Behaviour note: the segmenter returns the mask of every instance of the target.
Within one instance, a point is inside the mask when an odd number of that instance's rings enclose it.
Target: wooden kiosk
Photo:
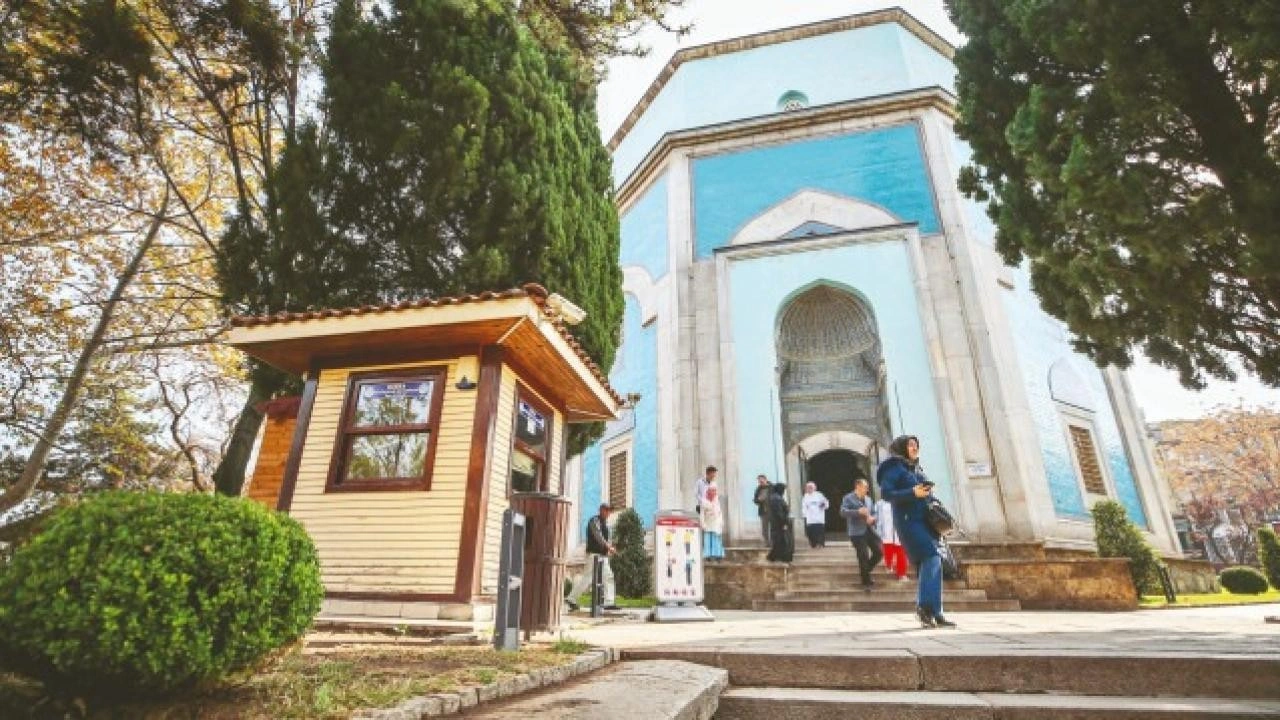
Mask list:
[[[491,621],[497,584],[502,513],[521,492],[550,499],[561,494],[567,423],[615,419],[622,400],[568,332],[564,322],[582,319],[582,311],[536,284],[513,290],[347,309],[234,318],[227,343],[272,366],[306,377],[294,424],[292,434],[274,506],[300,520],[317,545],[326,593],[325,614],[385,619]],[[543,523],[546,532],[558,524],[559,539],[543,538],[564,552],[564,523]],[[558,616],[559,586],[535,595],[555,601]]]

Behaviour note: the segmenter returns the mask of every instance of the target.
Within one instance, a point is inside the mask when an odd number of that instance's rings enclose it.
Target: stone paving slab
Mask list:
[[[861,720],[1027,720],[1179,720],[1184,719],[1243,720],[1280,718],[1280,702],[1244,701],[1209,698],[1091,697],[1072,695],[984,694],[953,692],[883,692],[763,687],[759,688],[731,688],[722,697],[717,720],[822,720],[845,717]]]
[[[728,685],[727,673],[721,669],[672,660],[652,660],[620,663],[575,682],[511,701],[476,708],[460,716],[473,720],[525,720],[532,717],[541,720],[709,720],[716,712],[719,697]]]

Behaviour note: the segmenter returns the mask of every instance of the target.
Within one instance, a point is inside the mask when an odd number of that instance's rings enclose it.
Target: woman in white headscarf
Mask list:
[[[805,486],[805,492],[802,498],[802,512],[805,524],[805,532],[811,548],[825,547],[825,533],[826,513],[829,506],[829,502],[823,493],[817,490],[815,482],[807,482]]]
[[[702,524],[703,538],[703,559],[716,559],[724,557],[724,548],[722,538],[724,523],[723,502],[717,480],[712,475],[700,490],[699,497],[699,513]]]

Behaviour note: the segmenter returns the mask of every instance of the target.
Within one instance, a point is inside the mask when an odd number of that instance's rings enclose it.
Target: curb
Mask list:
[[[579,655],[571,661],[559,666],[534,670],[480,686],[457,691],[413,697],[391,708],[358,710],[352,716],[353,720],[416,720],[453,714],[480,704],[525,693],[546,686],[558,685],[572,678],[599,670],[619,660],[618,650],[610,648],[598,648]]]

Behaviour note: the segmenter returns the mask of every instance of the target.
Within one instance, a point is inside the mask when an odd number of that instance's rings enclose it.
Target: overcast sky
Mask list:
[[[688,0],[686,7],[672,15],[673,24],[694,24],[692,32],[680,40],[660,31],[648,31],[638,39],[652,50],[647,58],[617,58],[609,66],[607,79],[600,90],[600,119],[603,137],[610,137],[675,51],[681,48],[774,29],[898,5],[947,39],[958,44],[963,40],[947,17],[941,0],[902,0],[896,3],[873,0]],[[1235,383],[1214,383],[1204,392],[1192,392],[1181,388],[1175,374],[1142,361],[1129,375],[1147,420],[1151,421],[1202,416],[1215,406],[1240,404],[1280,406],[1280,390],[1265,387],[1250,377]]]

